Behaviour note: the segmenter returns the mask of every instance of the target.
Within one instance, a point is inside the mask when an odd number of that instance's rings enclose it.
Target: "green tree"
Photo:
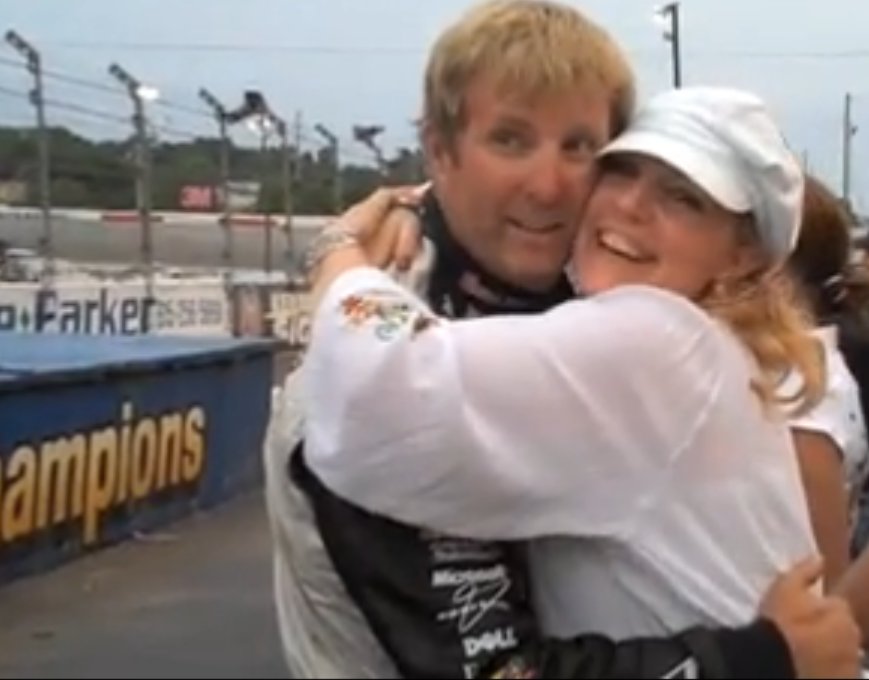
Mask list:
[[[133,138],[118,141],[94,142],[63,128],[51,128],[50,133],[51,172],[54,205],[75,207],[85,206],[100,209],[132,209],[135,204],[135,147]],[[179,210],[182,188],[187,185],[220,186],[220,141],[213,138],[201,138],[182,143],[173,143],[156,138],[151,140],[152,178],[152,204],[155,209]],[[334,204],[334,163],[328,148],[324,147],[314,152],[306,151],[297,155],[293,148],[293,206],[295,214],[330,214]],[[282,150],[270,147],[264,154],[259,148],[232,146],[230,150],[231,180],[262,183],[260,208],[277,214],[284,211],[285,197]],[[344,206],[358,201],[383,183],[412,183],[422,178],[422,157],[417,149],[401,148],[393,158],[388,159],[385,174],[372,166],[346,165],[340,169]],[[38,157],[37,136],[32,128],[0,128],[0,180],[20,180],[28,184],[28,203],[38,203]]]

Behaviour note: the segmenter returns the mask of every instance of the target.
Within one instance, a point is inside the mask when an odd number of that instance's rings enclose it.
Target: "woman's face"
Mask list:
[[[746,272],[758,255],[756,246],[749,246],[742,233],[747,229],[745,217],[726,210],[683,174],[658,160],[638,154],[617,154],[602,160],[598,182],[589,199],[574,250],[571,275],[580,291],[587,295],[599,293],[619,285],[644,284],[664,288],[693,299],[699,298],[713,281]]]

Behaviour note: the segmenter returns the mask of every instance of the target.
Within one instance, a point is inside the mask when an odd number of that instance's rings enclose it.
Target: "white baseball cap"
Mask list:
[[[776,261],[784,261],[794,248],[798,237],[802,218],[804,176],[799,164],[763,101],[751,93],[736,89],[713,87],[690,87],[667,91],[654,97],[636,113],[627,130],[602,150],[600,156],[629,152],[652,156],[679,170],[704,190],[723,207],[733,212],[753,214],[762,244]]]

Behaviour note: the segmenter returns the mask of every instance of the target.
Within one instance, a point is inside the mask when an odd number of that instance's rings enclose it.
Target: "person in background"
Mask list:
[[[869,398],[869,271],[853,257],[852,222],[838,198],[817,177],[807,176],[803,222],[797,246],[789,262],[789,267],[811,304],[819,326],[818,335],[823,345],[829,373],[827,396],[817,409],[795,424],[797,440],[816,532],[826,563],[828,585],[835,585],[853,556],[858,554],[866,542],[867,522],[865,511],[860,513],[860,500],[866,481],[869,456],[866,427]]]

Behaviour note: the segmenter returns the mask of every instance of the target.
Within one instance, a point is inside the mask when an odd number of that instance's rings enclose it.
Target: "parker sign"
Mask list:
[[[150,334],[228,335],[230,331],[228,302],[221,282],[217,279],[155,282],[152,296],[143,281],[84,283],[59,283],[50,289],[29,283],[0,285],[0,331],[37,332],[126,336]]]

